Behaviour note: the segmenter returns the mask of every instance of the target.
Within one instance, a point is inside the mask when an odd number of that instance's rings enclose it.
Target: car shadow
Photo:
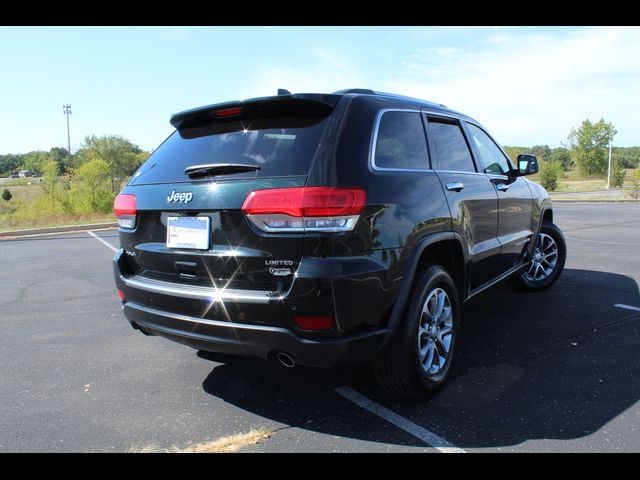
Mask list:
[[[347,386],[463,448],[493,448],[517,445],[536,439],[572,440],[587,436],[601,429],[640,400],[640,364],[636,361],[640,343],[640,314],[614,307],[618,303],[640,306],[640,294],[635,280],[624,275],[566,268],[561,278],[552,288],[540,293],[520,293],[505,285],[498,286],[470,300],[463,308],[463,324],[451,376],[445,387],[425,400],[416,401],[389,396],[378,387],[368,365],[358,365],[324,369],[298,367],[290,369],[265,361],[243,358],[222,358],[198,353],[202,357],[224,362],[214,367],[202,384],[205,391],[254,414],[288,426],[348,438],[401,445],[426,446],[419,440],[386,424],[335,393],[335,387]]]

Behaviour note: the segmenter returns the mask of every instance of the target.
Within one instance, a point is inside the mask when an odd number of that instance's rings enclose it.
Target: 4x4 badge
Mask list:
[[[167,198],[167,202],[180,203],[188,203],[192,200],[193,196],[193,192],[183,192],[179,193],[174,190]]]

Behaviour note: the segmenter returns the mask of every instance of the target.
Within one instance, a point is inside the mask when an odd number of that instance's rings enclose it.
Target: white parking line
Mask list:
[[[459,448],[432,432],[410,421],[390,410],[376,403],[352,389],[348,387],[338,387],[334,391],[348,400],[378,416],[407,432],[443,453],[466,453],[464,449]]]
[[[87,230],[86,233],[93,237],[102,243],[114,252],[117,252],[117,248],[112,245],[103,239],[96,235],[91,231]]]
[[[616,242],[604,241],[585,239],[577,238],[569,236],[565,236],[565,239],[576,241],[591,243],[603,244],[608,245],[613,245],[624,246],[637,247],[637,244],[627,243],[620,243]]]
[[[623,304],[615,304],[614,306],[616,307],[625,309],[633,311],[640,312],[640,308]]]

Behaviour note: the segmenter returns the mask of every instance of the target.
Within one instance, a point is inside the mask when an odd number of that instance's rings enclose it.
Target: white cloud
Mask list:
[[[498,39],[494,33],[483,43],[463,49],[427,48],[413,55],[401,76],[387,79],[384,83],[387,90],[436,101],[474,116],[485,125],[504,143],[519,144],[545,143],[555,146],[564,140],[570,128],[586,117],[597,119],[603,117],[618,127],[617,141],[621,144],[638,144],[636,125],[640,114],[640,92],[638,88],[640,73],[640,28],[599,27],[581,30],[568,35],[514,35],[500,30]]]
[[[314,48],[307,53],[311,58],[308,63],[312,67],[298,66],[293,67],[280,65],[270,66],[259,70],[252,82],[242,93],[242,98],[248,98],[275,95],[278,88],[284,88],[292,92],[330,92],[345,88],[366,86],[367,82],[360,75],[350,64],[348,60],[339,55],[321,48]]]

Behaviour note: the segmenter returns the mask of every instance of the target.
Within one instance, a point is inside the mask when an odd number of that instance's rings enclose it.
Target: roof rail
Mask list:
[[[377,93],[373,91],[374,90],[359,88],[354,88],[350,89],[346,89],[333,92],[331,93],[341,95],[352,93],[363,94],[369,94],[373,95]]]

